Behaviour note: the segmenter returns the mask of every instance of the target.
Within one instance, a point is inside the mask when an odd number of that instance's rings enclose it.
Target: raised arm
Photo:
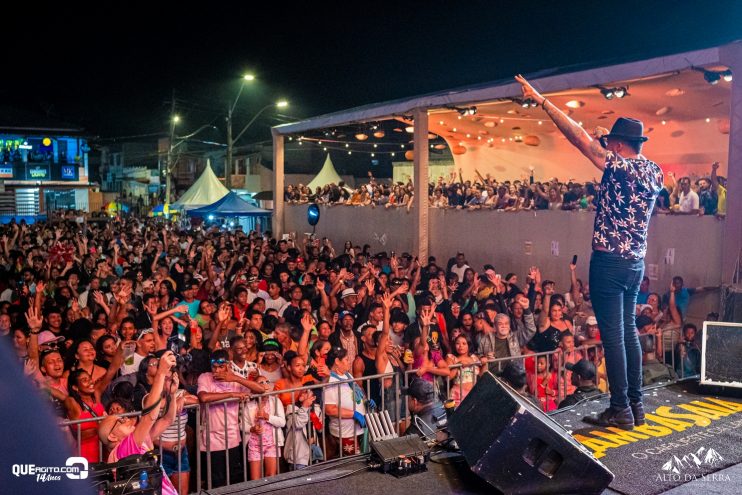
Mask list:
[[[176,365],[176,359],[172,352],[168,351],[159,360],[158,370],[149,393],[143,403],[143,409],[152,408],[148,414],[143,414],[133,433],[135,444],[140,445],[146,441],[154,424],[158,417],[160,409],[162,405],[162,394],[166,377],[170,372],[171,368]]]
[[[155,423],[151,430],[150,435],[153,438],[157,438],[173,423],[185,404],[185,397],[178,397],[178,393],[179,381],[178,374],[172,374],[172,380],[166,393],[169,397],[169,406],[165,414],[159,419]]]
[[[305,313],[301,320],[302,334],[299,341],[298,345],[297,354],[303,359],[305,363],[308,362],[309,354],[309,345],[308,345],[311,332],[314,325],[312,316],[308,313]]]
[[[114,378],[124,362],[122,342],[120,342],[109,366],[105,374],[95,385],[96,392],[99,398],[100,398],[105,390]]]
[[[675,288],[673,283],[671,283],[670,288],[668,307],[671,319],[674,324],[678,325],[682,325],[682,317],[677,307],[676,302],[676,293]]]
[[[711,187],[712,191],[716,194],[718,190],[718,178],[717,173],[720,163],[717,161],[711,164],[711,173],[710,177]]]
[[[539,331],[543,331],[548,328],[551,324],[549,316],[549,310],[551,299],[554,292],[553,285],[549,284],[544,288],[543,305],[542,303],[543,308],[539,316],[539,322],[538,327]]]
[[[543,108],[547,114],[566,138],[572,144],[598,168],[603,171],[606,159],[606,151],[600,144],[598,140],[592,138],[578,123],[573,120],[547,99],[540,94],[521,74],[515,77],[517,82],[521,84],[522,93],[524,98],[532,100]]]

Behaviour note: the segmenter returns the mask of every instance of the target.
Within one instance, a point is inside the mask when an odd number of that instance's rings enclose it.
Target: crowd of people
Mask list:
[[[458,175],[453,171],[448,178],[439,177],[437,181],[428,184],[429,205],[434,208],[479,209],[490,209],[506,211],[535,210],[575,210],[594,211],[600,199],[600,183],[595,180],[582,183],[571,179],[566,182],[553,178],[544,182],[535,182],[532,176],[514,180],[498,181],[489,174],[483,176],[476,171],[476,181],[464,180],[460,169]],[[285,201],[291,203],[315,203],[319,204],[382,207],[389,208],[400,207],[411,208],[414,195],[413,183],[386,183],[377,179],[369,172],[369,182],[354,188],[348,187],[342,182],[319,187],[313,191],[301,184],[287,186],[284,195]],[[726,215],[726,178],[717,174],[719,163],[713,162],[709,176],[676,178],[673,172],[668,172],[668,182],[660,194],[654,210],[658,214],[715,215],[720,218]]]
[[[366,412],[383,407],[406,429],[406,414],[425,416],[449,398],[459,405],[485,370],[498,373],[546,412],[607,390],[600,333],[590,302],[590,287],[579,279],[580,266],[568,265],[571,287],[558,287],[535,266],[522,276],[491,265],[471,267],[462,252],[447,260],[419,259],[412,254],[377,253],[348,241],[338,253],[327,239],[279,240],[267,234],[196,227],[181,229],[157,220],[132,217],[97,221],[69,217],[31,225],[13,223],[2,227],[0,243],[0,332],[14,347],[20,364],[45,396],[71,441],[90,462],[109,461],[150,448],[163,449],[163,467],[175,487],[194,487],[195,454],[215,486],[242,481],[244,468],[252,479],[306,466],[319,459],[358,453],[363,447]],[[698,373],[699,357],[695,326],[685,320],[691,294],[709,288],[687,289],[678,276],[665,294],[650,290],[648,278],[643,282],[636,316],[645,355],[645,379],[654,381]],[[141,419],[116,416],[142,410]],[[204,415],[196,422],[196,404]],[[363,378],[385,373],[385,378]]]

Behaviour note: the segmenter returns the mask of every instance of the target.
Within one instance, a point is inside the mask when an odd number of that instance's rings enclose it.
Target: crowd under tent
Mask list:
[[[188,216],[199,217],[203,217],[211,220],[219,218],[226,219],[230,219],[237,218],[239,222],[243,227],[245,232],[252,230],[256,230],[263,231],[270,221],[271,211],[256,207],[243,199],[233,191],[230,192],[217,201],[210,205],[194,209],[188,211]],[[259,223],[262,228],[256,227]]]
[[[694,177],[708,176],[713,161],[721,162],[719,175],[728,176],[729,191],[742,191],[742,43],[734,42],[723,46],[606,66],[561,68],[524,75],[536,88],[590,132],[597,126],[609,128],[618,116],[628,116],[643,120],[648,140],[643,151],[667,172]],[[414,164],[414,184],[437,180],[430,173],[430,153],[444,147],[451,153],[456,172],[460,169],[465,180],[475,180],[478,172],[502,180],[524,179],[532,174],[543,181],[551,177],[584,181],[599,177],[599,171],[566,140],[543,111],[521,99],[520,85],[509,79],[360,107],[273,127],[274,155],[274,191],[284,190],[284,148],[303,140],[305,144],[317,144],[303,137],[344,126],[359,128],[386,121],[397,121],[413,139],[403,156]],[[728,196],[722,246],[722,272],[727,283],[732,275],[742,239],[742,195],[733,193]],[[424,196],[415,195],[413,211],[417,233],[416,251],[423,259],[427,256],[428,236],[428,201]],[[283,231],[284,210],[283,195],[275,194],[273,231],[279,236]],[[373,132],[363,132],[364,139],[357,138],[356,147],[373,143]]]

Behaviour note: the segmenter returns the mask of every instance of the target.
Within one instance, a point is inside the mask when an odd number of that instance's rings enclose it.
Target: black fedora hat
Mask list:
[[[643,135],[643,124],[640,120],[624,117],[619,117],[614,124],[609,134],[602,136],[601,140],[611,137],[632,141],[644,142],[649,139]]]

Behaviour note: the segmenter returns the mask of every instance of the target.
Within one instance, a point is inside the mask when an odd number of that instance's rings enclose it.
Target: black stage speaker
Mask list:
[[[701,375],[700,384],[705,385],[712,385],[728,387],[742,388],[742,361],[740,357],[742,353],[742,323],[734,323],[710,321],[705,321],[703,327],[701,354]]]
[[[586,449],[538,408],[487,371],[477,382],[475,386],[451,416],[448,423],[449,429],[462,451],[472,471],[506,494],[599,494],[609,485],[614,475]]]

